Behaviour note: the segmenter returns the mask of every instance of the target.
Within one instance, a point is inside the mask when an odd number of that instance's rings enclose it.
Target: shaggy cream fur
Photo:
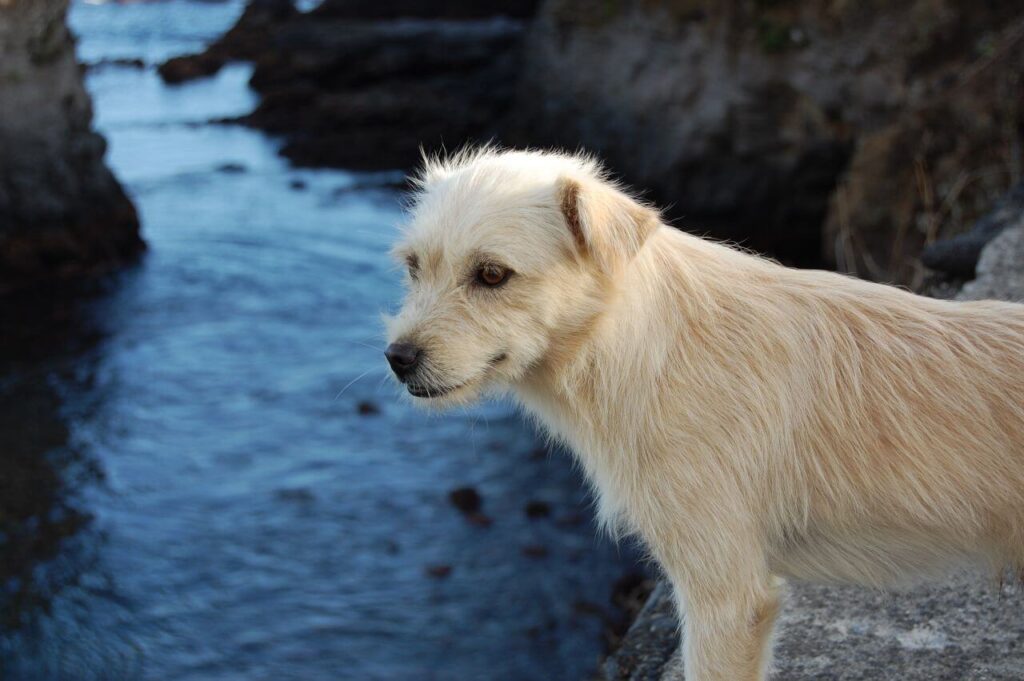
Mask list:
[[[404,309],[389,324],[390,337],[421,349],[420,366],[404,381],[426,402],[443,406],[470,401],[488,387],[511,392],[551,435],[571,447],[596,492],[600,518],[611,530],[639,533],[671,580],[684,618],[684,659],[689,681],[746,681],[766,678],[781,577],[887,586],[971,560],[985,562],[994,570],[1024,568],[1024,306],[1004,302],[943,302],[828,272],[798,270],[664,226],[656,212],[616,187],[590,157],[485,149],[426,161],[408,227],[395,253],[412,268]],[[480,281],[481,267],[508,276],[496,287]]]

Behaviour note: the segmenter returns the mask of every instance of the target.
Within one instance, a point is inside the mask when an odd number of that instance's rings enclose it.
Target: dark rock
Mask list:
[[[927,245],[922,252],[921,261],[925,266],[955,277],[974,278],[977,263],[985,246],[1008,226],[1019,219],[1024,212],[1024,182],[1017,184],[1007,195],[996,204],[995,208],[975,223],[970,231]]]
[[[493,523],[493,519],[489,516],[481,512],[471,512],[466,515],[467,521],[474,525],[485,528],[490,527]]]
[[[522,555],[530,558],[539,559],[548,557],[549,549],[545,546],[537,544],[532,544],[523,547],[521,551]]]
[[[550,516],[551,512],[550,504],[546,502],[537,500],[534,500],[527,503],[524,508],[524,511],[527,517],[533,519],[545,518]]]
[[[457,509],[466,514],[478,512],[481,508],[482,504],[482,498],[475,488],[466,486],[452,490],[449,494],[450,501]]]
[[[178,84],[188,81],[216,74],[227,61],[215,56],[204,55],[200,56],[190,55],[171,58],[160,65],[157,70],[164,81],[169,84]]]
[[[44,279],[102,272],[128,262],[144,249],[136,212],[116,179],[104,165],[105,141],[91,129],[92,109],[74,53],[74,41],[65,24],[68,0],[17,0],[0,4],[0,293]]]
[[[300,179],[290,180],[289,186],[294,190],[299,191],[303,191],[308,188],[308,184],[303,180]]]
[[[222,164],[217,167],[217,171],[226,174],[239,174],[247,172],[248,168],[244,164],[232,162]]]
[[[363,400],[357,404],[357,413],[364,416],[371,415],[375,415],[380,413],[380,409],[375,403]]]
[[[630,627],[620,648],[606,660],[603,666],[601,679],[605,681],[660,681],[666,666],[673,657],[679,642],[679,633],[678,621],[672,600],[670,587],[663,582],[657,585]]]
[[[94,70],[107,67],[122,67],[143,70],[146,66],[146,62],[139,58],[111,58],[109,59],[103,59],[87,64],[86,67],[90,70]]]
[[[574,527],[582,524],[587,520],[585,515],[574,511],[566,513],[560,517],[557,522],[558,525],[566,527]]]
[[[437,565],[433,565],[426,568],[427,575],[434,578],[441,579],[449,577],[453,570],[452,565],[442,564]]]
[[[550,455],[550,451],[545,447],[537,447],[530,452],[530,460],[542,460],[548,458]]]
[[[450,140],[485,142],[496,135],[512,101],[524,23],[506,19],[463,21],[410,20],[369,22],[324,22],[301,16],[277,31],[278,50],[257,62],[251,85],[263,96],[258,107],[241,122],[287,137],[281,153],[302,166],[332,165],[364,170],[411,167],[420,159],[420,148],[437,149]]]
[[[158,73],[168,84],[177,84],[198,78],[214,75],[230,60],[252,60],[273,48],[273,32],[277,26],[298,15],[292,0],[250,0],[235,26],[200,54],[175,57],[158,66]]]
[[[925,241],[960,231],[1006,188],[1020,162],[1022,118],[1020,76],[1024,69],[1024,34],[1018,29],[1024,12],[1021,4],[945,0],[935,4],[926,25],[919,19],[925,5],[910,2],[881,5],[774,2],[724,3],[610,3],[598,10],[585,0],[554,0],[543,5],[528,35],[525,66],[510,130],[503,137],[512,143],[587,149],[598,153],[628,183],[644,190],[683,228],[736,242],[798,265],[831,266],[873,278],[915,283],[917,258]]]
[[[451,0],[441,3],[418,0],[324,0],[324,2],[311,12],[311,16],[318,19],[340,19],[381,20],[403,18],[463,20],[468,19],[479,19],[497,16],[528,18],[534,14],[539,0]]]
[[[957,298],[963,300],[998,299],[1024,303],[1024,206],[1018,213],[1017,219],[1010,224],[984,249],[976,267],[977,276],[973,281],[966,283]]]
[[[421,146],[430,149],[471,140],[485,142],[497,135],[511,104],[520,63],[520,46],[526,19],[534,10],[536,1],[424,3],[407,0],[326,2],[308,14],[297,13],[285,0],[278,3],[250,3],[235,27],[201,54],[174,58],[160,67],[160,74],[171,83],[216,72],[228,60],[248,60],[256,62],[251,84],[262,96],[257,110],[239,121],[286,137],[282,153],[297,163],[309,166],[338,166],[356,169],[406,169],[418,162]]]

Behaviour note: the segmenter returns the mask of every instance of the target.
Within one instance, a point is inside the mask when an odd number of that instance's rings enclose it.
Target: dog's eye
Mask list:
[[[410,255],[406,257],[406,262],[409,275],[412,279],[416,279],[418,275],[419,271],[419,261],[416,255]]]
[[[479,267],[475,276],[477,283],[492,288],[500,286],[507,281],[512,272],[509,269],[493,263],[488,263]]]

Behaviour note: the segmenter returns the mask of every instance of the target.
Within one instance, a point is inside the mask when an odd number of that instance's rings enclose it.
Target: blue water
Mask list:
[[[0,446],[7,452],[21,520],[0,517],[0,553],[4,558],[0,645],[0,675],[5,679],[87,681],[113,679],[576,679],[592,672],[602,651],[601,633],[612,583],[627,566],[620,550],[594,535],[587,495],[564,454],[538,452],[539,442],[509,406],[494,403],[437,417],[415,411],[389,379],[381,354],[381,313],[397,305],[400,277],[385,254],[402,218],[395,173],[365,174],[293,169],[277,156],[277,142],[249,129],[207,123],[252,109],[248,66],[232,66],[213,79],[175,88],[162,85],[152,64],[166,57],[198,49],[233,23],[242,4],[173,0],[122,5],[75,2],[70,16],[83,62],[141,56],[147,69],[105,65],[88,72],[98,127],[110,142],[108,160],[139,208],[149,252],[140,264],[93,291],[29,301],[0,345]],[[468,522],[447,500],[449,489],[470,484],[481,492],[490,527]],[[531,499],[550,503],[551,517],[530,520],[522,509]],[[450,566],[447,578],[429,574],[438,566]]]

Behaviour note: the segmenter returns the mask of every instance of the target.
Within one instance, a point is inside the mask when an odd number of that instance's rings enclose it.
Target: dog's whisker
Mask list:
[[[382,353],[387,349],[383,346],[372,345],[361,341],[351,341],[352,343],[374,350],[378,351]]]
[[[333,401],[337,401],[350,387],[363,378],[372,372],[375,369],[369,369],[350,381],[338,392]]]

